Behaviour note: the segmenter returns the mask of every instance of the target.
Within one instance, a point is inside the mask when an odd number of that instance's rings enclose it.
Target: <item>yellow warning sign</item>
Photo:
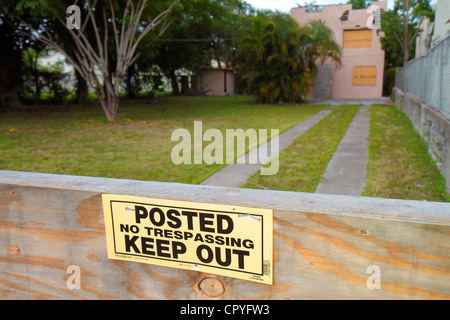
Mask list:
[[[268,284],[273,284],[273,211],[265,209],[167,200],[120,195],[102,194],[108,255],[109,259],[132,261],[188,270],[193,270]]]
[[[352,84],[355,85],[376,85],[377,71],[377,70],[376,66],[355,66],[354,68],[353,66]]]

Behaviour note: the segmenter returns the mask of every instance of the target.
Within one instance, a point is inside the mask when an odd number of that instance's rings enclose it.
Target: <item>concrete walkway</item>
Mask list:
[[[366,165],[368,158],[368,140],[370,128],[370,118],[367,114],[368,106],[362,106],[351,123],[332,158],[329,163],[325,173],[315,192],[323,194],[350,195],[361,195],[365,185],[366,172]]]
[[[317,187],[315,193],[325,194],[348,195],[353,195],[360,196],[365,186],[365,181],[367,172],[366,165],[368,158],[368,140],[370,128],[370,118],[367,114],[369,106],[376,104],[383,104],[388,100],[378,99],[371,100],[328,100],[315,103],[320,104],[340,105],[345,104],[363,104],[355,116],[330,161],[321,181]],[[230,164],[225,167],[208,178],[201,183],[203,185],[208,185],[232,187],[239,187],[244,184],[247,180],[263,166],[262,164],[250,165],[252,164]],[[287,147],[297,138],[317,123],[328,114],[332,111],[330,110],[322,110],[279,135],[280,152]],[[245,158],[247,163],[254,157],[258,158],[258,148],[255,148],[248,153],[239,159]]]
[[[389,97],[379,97],[381,98],[363,99],[318,99],[310,100],[309,102],[310,104],[319,105],[348,105],[346,104],[354,105],[354,104],[367,106],[388,104],[390,99]]]
[[[263,164],[237,164],[241,159],[246,159],[245,163],[249,163],[249,159],[258,159],[258,147],[256,147],[238,159],[236,164],[229,164],[199,184],[203,185],[207,185],[231,187],[239,187],[245,183],[249,178],[263,166]],[[285,148],[291,145],[293,141],[316,124],[332,111],[330,110],[322,110],[285,131],[279,135],[279,148],[278,152],[271,152],[275,157]],[[265,159],[260,159],[260,163],[267,163]],[[269,143],[268,147],[271,145],[269,141],[265,143]]]

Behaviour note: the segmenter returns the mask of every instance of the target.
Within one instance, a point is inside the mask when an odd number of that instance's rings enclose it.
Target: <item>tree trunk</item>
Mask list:
[[[105,114],[107,117],[108,121],[116,121],[121,119],[120,115],[119,114],[119,97],[118,93],[116,94],[107,91],[108,90],[98,89],[96,91],[99,101],[103,109]]]
[[[35,71],[34,73],[35,91],[34,100],[34,104],[36,104],[40,101],[41,89],[39,79],[39,75],[38,71]]]
[[[409,29],[408,20],[409,0],[404,0],[403,4],[404,14],[403,18],[404,28],[404,36],[403,40],[404,44],[403,46],[404,50],[404,64],[402,65],[406,66],[408,62],[409,58],[409,41],[408,37]]]
[[[406,66],[408,64],[409,58],[409,47],[407,47],[406,49],[405,47],[404,54],[404,64],[402,65]]]
[[[76,70],[75,72],[77,81],[76,98],[76,102],[80,104],[84,104],[87,102],[89,90],[88,89],[87,81],[82,77],[80,73]]]
[[[109,121],[114,121],[121,120],[121,118],[119,114],[119,99],[117,98],[112,98],[112,99],[108,101],[104,101],[105,105],[104,107],[102,103],[102,106]]]
[[[127,69],[126,83],[127,97],[131,99],[135,99],[137,96],[139,92],[138,87],[137,74],[134,63]]]
[[[118,111],[119,101],[119,89],[120,81],[129,67],[136,59],[138,55],[137,49],[139,44],[146,35],[160,25],[158,37],[164,33],[170,24],[169,17],[174,7],[178,4],[178,0],[174,1],[168,8],[158,14],[146,25],[142,27],[142,21],[150,19],[143,14],[149,1],[140,1],[135,6],[135,1],[127,0],[123,9],[123,16],[122,20],[117,20],[115,14],[116,8],[111,1],[105,1],[105,5],[87,6],[82,28],[64,28],[70,35],[74,43],[70,45],[73,49],[70,55],[64,48],[65,45],[56,40],[44,24],[39,24],[43,31],[37,29],[22,19],[18,18],[21,23],[25,25],[27,30],[15,29],[20,33],[29,36],[40,34],[35,39],[63,54],[72,65],[77,69],[96,92],[103,109],[108,119],[112,121],[120,119]],[[67,21],[61,17],[57,19],[63,26],[67,26]],[[102,80],[95,72],[98,67],[104,75]],[[115,43],[115,48],[111,51],[109,45]],[[115,79],[114,84],[109,77],[111,74]],[[85,28],[90,21],[92,27]],[[102,82],[106,84],[106,88],[102,88]],[[115,66],[109,61],[114,61]],[[104,28],[98,27],[103,24]]]
[[[172,89],[172,93],[175,95],[180,95],[180,91],[176,75],[174,70],[170,70],[169,73],[169,74],[171,81]]]
[[[4,90],[4,88],[0,88],[0,110],[6,110],[15,111],[20,110],[24,107],[20,100],[16,90],[15,89],[11,90]]]

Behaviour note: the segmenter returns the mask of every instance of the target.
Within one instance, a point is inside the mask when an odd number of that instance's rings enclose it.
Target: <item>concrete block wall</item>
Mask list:
[[[409,93],[405,93],[394,87],[392,97],[398,108],[407,114],[417,132],[419,133],[428,145],[428,152],[436,163],[439,169],[446,179],[447,191],[450,192],[450,117],[438,109],[415,96]]]

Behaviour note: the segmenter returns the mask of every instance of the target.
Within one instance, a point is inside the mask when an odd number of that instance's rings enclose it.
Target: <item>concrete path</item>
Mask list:
[[[388,104],[390,99],[389,97],[379,97],[381,98],[363,99],[318,99],[310,100],[309,102],[310,104],[319,105],[344,105],[349,104],[354,105],[354,104],[367,106]]]
[[[262,164],[237,164],[241,160],[246,159],[245,163],[250,163],[249,159],[258,159],[258,147],[253,149],[238,159],[236,164],[229,164],[199,184],[203,185],[207,185],[231,187],[239,187],[245,183],[249,178],[263,166]],[[273,151],[271,154],[275,156],[279,154],[282,150],[292,144],[292,142],[330,113],[332,110],[322,110],[285,131],[279,135],[279,148],[278,152]],[[267,163],[265,159],[260,159],[260,163]],[[269,143],[270,147],[270,141],[265,143]]]
[[[365,185],[366,172],[366,163],[368,159],[368,141],[370,126],[370,118],[367,114],[368,106],[362,106],[351,123],[332,158],[329,163],[325,173],[315,192],[323,194],[350,195],[361,195]]]

